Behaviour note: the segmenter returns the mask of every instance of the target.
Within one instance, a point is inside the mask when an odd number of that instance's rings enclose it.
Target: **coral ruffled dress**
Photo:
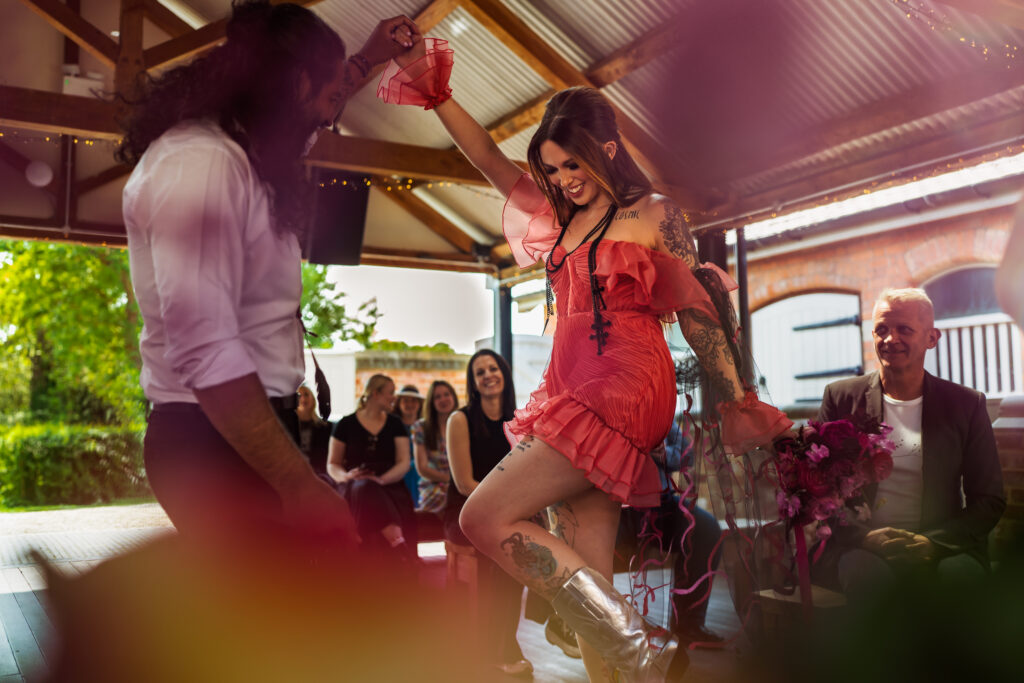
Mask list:
[[[548,203],[530,176],[525,174],[516,184],[503,210],[503,230],[519,266],[530,266],[553,249],[554,262],[567,261],[550,277],[557,304],[557,323],[551,359],[541,383],[528,402],[504,428],[511,443],[531,434],[567,457],[590,481],[619,501],[638,507],[657,506],[661,488],[657,467],[649,454],[663,440],[671,427],[676,405],[675,366],[667,345],[662,320],[674,319],[675,311],[698,307],[717,320],[717,314],[706,292],[682,260],[634,243],[604,239],[598,246],[595,270],[607,308],[601,314],[610,324],[602,355],[597,355],[596,343],[591,337],[594,319],[587,261],[588,243],[566,256],[563,246],[554,246],[560,231]],[[757,429],[777,433],[790,426],[780,412],[760,402],[767,411]],[[733,289],[736,285],[723,273],[719,273]]]

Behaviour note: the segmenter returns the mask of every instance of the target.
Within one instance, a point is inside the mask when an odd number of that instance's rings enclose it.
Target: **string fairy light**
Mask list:
[[[926,25],[931,31],[945,33],[955,38],[956,42],[979,52],[985,61],[989,61],[993,55],[1000,55],[1007,60],[1006,69],[1012,68],[1020,51],[1019,46],[1004,42],[1001,46],[994,46],[966,35],[952,23],[949,17],[933,8],[907,0],[890,0],[908,19],[919,21]]]

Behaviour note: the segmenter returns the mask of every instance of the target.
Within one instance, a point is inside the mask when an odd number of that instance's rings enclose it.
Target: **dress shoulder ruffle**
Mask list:
[[[545,196],[528,173],[524,173],[516,183],[508,196],[502,212],[502,227],[505,238],[519,267],[524,268],[532,265],[546,256],[556,243],[560,230],[551,207]]]
[[[674,322],[676,311],[692,308],[696,308],[717,319],[718,314],[705,288],[697,280],[689,266],[679,258],[650,249],[637,243],[612,241],[597,262],[596,275],[607,277],[606,289],[629,288],[632,282],[632,302],[636,310],[645,310],[660,316],[664,322]],[[737,290],[738,285],[729,275],[714,264],[704,263],[699,267],[711,270],[720,278],[725,291]]]

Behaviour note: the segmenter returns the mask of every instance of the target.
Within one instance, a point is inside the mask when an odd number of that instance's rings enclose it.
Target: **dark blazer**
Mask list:
[[[1001,470],[994,435],[987,412],[984,395],[974,390],[933,376],[925,372],[922,412],[922,469],[923,483],[920,533],[928,537],[937,547],[940,557],[963,553],[969,554],[987,566],[987,534],[996,525],[1006,506]],[[818,418],[822,422],[862,415],[879,419],[883,417],[882,388],[878,371],[869,374],[831,383],[826,387]],[[857,546],[871,526],[852,524],[846,527],[837,526],[835,540],[839,546]],[[872,505],[877,488],[876,484],[866,491]]]

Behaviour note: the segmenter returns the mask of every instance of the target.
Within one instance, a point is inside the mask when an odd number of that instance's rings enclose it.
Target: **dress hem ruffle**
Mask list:
[[[567,458],[574,467],[582,471],[590,482],[617,501],[636,507],[654,507],[660,503],[661,486],[651,456],[633,443],[623,434],[606,423],[595,412],[568,394],[561,394],[549,399],[532,401],[523,409],[516,411],[516,417],[504,426],[509,442],[516,443],[528,434],[540,440]],[[621,457],[598,459],[594,454],[615,453]],[[607,471],[601,468],[602,463],[615,464],[616,471]]]

